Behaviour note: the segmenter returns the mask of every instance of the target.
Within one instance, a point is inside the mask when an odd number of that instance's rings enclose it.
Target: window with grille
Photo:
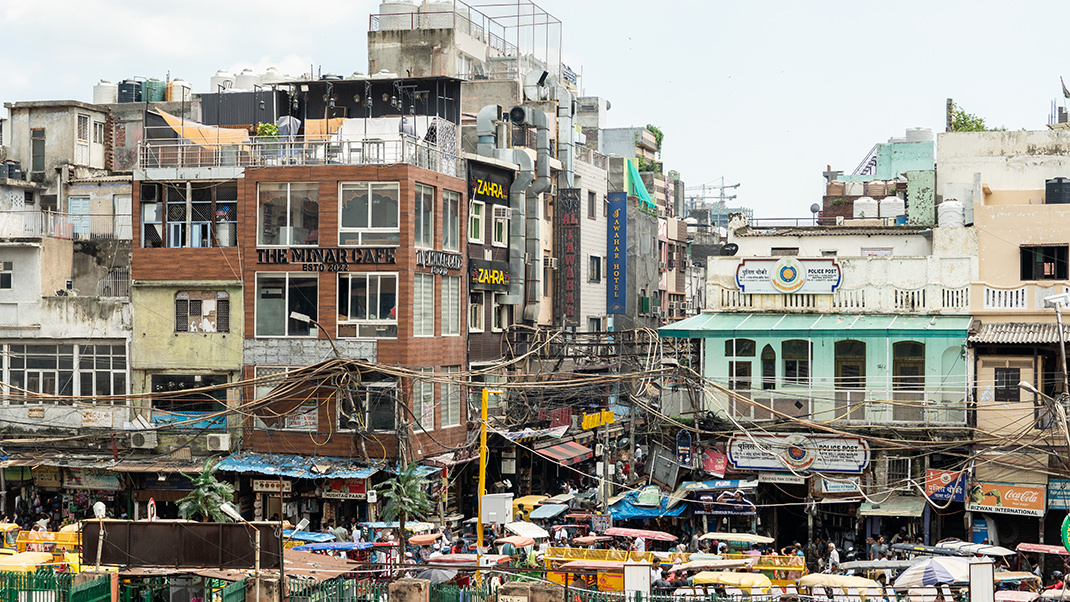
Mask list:
[[[13,285],[13,262],[8,261],[0,262],[0,289],[12,289]]]
[[[44,128],[35,128],[31,130],[31,171],[36,172],[40,172],[45,170],[45,147],[46,137]]]
[[[1017,402],[1021,400],[1021,393],[1018,385],[1021,381],[1021,369],[1017,368],[996,367],[994,370],[994,401]]]
[[[77,141],[81,143],[88,143],[90,139],[90,119],[89,115],[79,114],[77,117]]]
[[[784,382],[790,384],[807,384],[809,381],[811,346],[810,342],[805,340],[789,340],[782,343],[782,354],[784,365]]]
[[[908,482],[911,477],[911,458],[907,457],[886,457],[887,469],[886,473],[887,477],[887,485],[894,488],[910,486]]]

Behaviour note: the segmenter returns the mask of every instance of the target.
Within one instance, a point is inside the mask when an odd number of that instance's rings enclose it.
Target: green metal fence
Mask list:
[[[496,598],[495,590],[485,585],[481,587],[462,587],[452,584],[431,584],[430,589],[429,602],[494,602]]]
[[[244,580],[239,581],[226,585],[219,590],[220,594],[221,602],[245,602],[245,597],[246,585]]]
[[[288,602],[388,602],[389,584],[383,583],[338,579],[313,583],[287,578]]]
[[[70,593],[73,575],[69,573],[56,573],[46,570],[32,573],[18,573],[0,572],[0,602],[70,602]]]
[[[71,602],[111,602],[111,578],[104,576],[96,579],[71,586],[70,595]]]

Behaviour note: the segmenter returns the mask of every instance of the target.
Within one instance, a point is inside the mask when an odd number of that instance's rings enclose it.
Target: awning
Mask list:
[[[968,337],[969,343],[996,344],[1055,344],[1059,343],[1058,329],[1056,323],[1030,323],[1008,322],[1006,323],[982,323],[976,332]],[[1066,339],[1070,341],[1070,324],[1064,324],[1064,334]]]
[[[557,516],[568,509],[568,506],[563,504],[543,504],[531,511],[528,517],[531,519],[548,519]]]
[[[566,466],[575,464],[593,457],[593,450],[577,443],[571,441],[541,449],[535,449],[536,452],[562,465]]]
[[[535,539],[546,539],[550,537],[549,532],[535,524],[524,521],[516,521],[518,522],[507,523],[504,525],[505,529],[517,535],[528,537]]]
[[[1020,552],[1031,552],[1049,554],[1056,554],[1066,556],[1070,555],[1070,552],[1062,546],[1022,542],[1017,545],[1016,550]]]
[[[200,146],[209,147],[249,143],[249,136],[247,131],[243,129],[234,129],[205,125],[186,119],[179,118],[156,108],[155,112],[180,136]]]
[[[958,551],[965,555],[971,556],[976,555],[997,556],[1002,557],[1015,555],[1016,552],[1007,548],[1000,546],[960,541],[944,541],[936,544],[936,548],[944,548]]]
[[[551,497],[543,501],[543,503],[548,504],[566,504],[576,497],[575,495],[567,493],[563,493]]]
[[[235,453],[216,464],[216,470],[244,473],[251,472],[265,475],[312,479],[336,478],[338,479],[357,478],[361,479],[370,477],[378,471],[378,467],[361,467],[351,460],[342,458],[301,456],[274,454],[247,454]],[[442,469],[422,466],[418,468],[434,472]]]
[[[203,464],[198,462],[184,463],[135,462],[131,461],[121,461],[116,464],[107,468],[107,470],[115,472],[144,473],[170,473],[193,474],[201,472]]]
[[[319,532],[297,531],[290,529],[284,529],[283,534],[284,538],[300,541],[305,541],[319,543],[324,543],[333,541],[337,539],[335,535],[329,533]]]
[[[468,463],[479,458],[478,453],[465,457],[457,458],[458,454],[455,452],[451,452],[437,456],[426,458],[425,461],[436,464],[442,467],[451,467]]]
[[[659,334],[663,337],[696,338],[711,338],[754,337],[774,335],[783,337],[796,336],[802,338],[856,336],[875,336],[880,337],[908,335],[915,338],[961,336],[965,338],[973,319],[968,316],[924,316],[833,314],[761,314],[723,313],[705,313],[659,328]]]
[[[670,500],[669,496],[662,496],[659,506],[637,505],[638,491],[632,491],[622,496],[609,500],[608,511],[612,516],[614,521],[632,519],[675,517],[681,516],[685,511],[687,506],[683,504],[678,504],[674,507],[669,504]]]
[[[671,534],[662,531],[614,527],[605,530],[606,535],[618,537],[622,537],[641,538],[662,541],[675,541],[679,538]]]
[[[888,516],[921,517],[926,503],[924,498],[901,496],[893,496],[879,503],[863,502],[859,511],[859,516]]]

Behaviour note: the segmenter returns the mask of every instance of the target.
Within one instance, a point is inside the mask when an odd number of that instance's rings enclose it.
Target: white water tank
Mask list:
[[[940,203],[937,209],[938,227],[964,227],[964,204],[957,200],[946,200]]]
[[[210,79],[210,86],[209,93],[217,93],[232,89],[235,83],[235,76],[231,73],[224,70],[218,70]]]
[[[266,84],[279,83],[286,80],[284,75],[275,67],[269,67],[265,72],[259,76],[260,83]]]
[[[167,83],[165,99],[171,102],[190,102],[192,99],[192,85],[184,80],[177,78]]]
[[[908,128],[906,131],[906,142],[931,142],[933,139],[932,129],[928,128],[915,127],[917,128]]]
[[[367,78],[362,72],[356,71],[344,79],[351,80],[362,80]]]
[[[859,219],[865,218],[869,219],[878,217],[878,205],[877,201],[870,197],[864,196],[854,200],[853,207],[853,217]]]
[[[401,0],[393,0],[395,1],[383,2],[379,5],[379,30],[382,31],[416,29],[416,17],[412,14],[417,12],[417,6],[409,2]]]
[[[100,82],[93,87],[93,104],[112,104],[118,102],[118,84],[110,82],[106,80],[100,80]]]
[[[849,181],[845,183],[845,189],[844,194],[847,196],[859,196],[864,194],[864,182]]]
[[[386,69],[383,69],[376,73],[371,76],[372,79],[397,79],[397,74],[393,73]]]
[[[896,196],[889,196],[882,199],[879,204],[880,217],[892,219],[905,214],[905,204],[903,200]]]
[[[246,68],[241,71],[235,78],[234,89],[241,90],[253,90],[255,85],[259,85],[259,77],[252,69]]]

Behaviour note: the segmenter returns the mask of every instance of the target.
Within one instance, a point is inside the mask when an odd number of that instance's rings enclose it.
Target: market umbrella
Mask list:
[[[700,540],[704,540],[715,539],[720,541],[765,544],[774,543],[774,538],[748,533],[738,533],[712,532],[701,535]]]
[[[440,584],[448,582],[454,578],[457,575],[458,571],[454,569],[428,568],[416,574],[416,579],[426,579],[432,584]]]
[[[422,546],[425,545],[430,545],[438,541],[443,536],[439,533],[433,533],[427,534],[414,535],[408,538],[407,542],[412,545]]]
[[[517,535],[512,536],[502,537],[495,540],[495,544],[510,544],[517,548],[529,546],[534,544],[534,539],[530,537],[526,537]]]
[[[946,584],[960,582],[967,582],[969,578],[969,565],[967,559],[954,557],[933,557],[919,562],[908,568],[895,580],[894,585],[895,589],[905,589],[930,586],[941,583]]]
[[[812,573],[796,580],[796,585],[803,587],[812,587],[816,586],[829,587],[854,588],[876,588],[880,586],[876,581],[859,576],[827,574],[819,573]]]
[[[743,573],[737,572],[703,571],[694,575],[691,582],[696,585],[705,584],[714,584],[729,585],[744,588],[758,588],[762,590],[769,588],[772,584],[770,579],[761,573]]]
[[[640,529],[613,527],[605,530],[605,535],[612,536],[638,538],[642,538],[661,541],[675,541],[677,537],[668,533],[660,531]]]

